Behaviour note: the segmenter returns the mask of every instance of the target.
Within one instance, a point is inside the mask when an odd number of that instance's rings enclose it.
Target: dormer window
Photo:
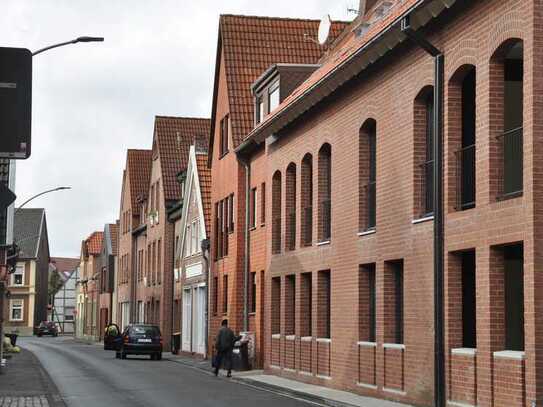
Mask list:
[[[260,96],[256,98],[256,124],[259,124],[264,119],[265,115],[265,110],[264,97]]]
[[[221,158],[228,153],[229,145],[229,116],[228,114],[223,117],[220,123],[220,156]]]
[[[275,81],[270,87],[269,90],[269,101],[268,106],[269,104],[268,112],[266,113],[269,113],[279,106],[280,102],[280,92],[279,81]]]

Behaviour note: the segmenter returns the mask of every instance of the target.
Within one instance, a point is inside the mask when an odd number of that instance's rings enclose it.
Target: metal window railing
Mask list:
[[[273,219],[272,224],[272,252],[273,254],[277,254],[281,252],[281,217],[277,217]]]
[[[500,199],[504,199],[521,195],[523,190],[523,127],[519,127],[514,129],[509,130],[498,136],[501,149],[501,169],[500,192],[498,196]]]
[[[476,151],[474,143],[472,145],[464,147],[455,153],[457,169],[456,192],[456,210],[463,210],[475,207],[476,193],[476,168],[475,153]]]
[[[420,216],[423,217],[431,216],[434,210],[433,205],[433,183],[434,161],[430,160],[420,164],[420,172],[422,177],[420,186],[421,188],[420,195],[421,199]]]
[[[376,181],[372,181],[364,186],[365,195],[366,199],[366,225],[365,230],[370,230],[376,227]]]
[[[329,241],[331,238],[331,201],[332,200],[328,199],[321,202],[321,211],[322,221],[321,228],[322,232],[321,241]]]
[[[289,214],[288,215],[288,220],[287,241],[287,249],[289,250],[293,250],[295,249],[296,239],[296,214],[295,210],[291,210]]]
[[[312,233],[313,225],[313,210],[312,206],[308,206],[303,209],[302,213],[303,217],[303,244],[307,246],[311,245],[313,237]]]

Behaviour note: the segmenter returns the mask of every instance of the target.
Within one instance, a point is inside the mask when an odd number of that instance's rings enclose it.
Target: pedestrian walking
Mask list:
[[[232,361],[232,354],[235,342],[241,339],[241,336],[236,336],[232,330],[228,326],[228,322],[225,318],[221,324],[221,326],[216,337],[215,344],[216,353],[213,362],[215,376],[218,376],[219,370],[222,364],[223,369],[227,370],[227,377],[231,377]]]

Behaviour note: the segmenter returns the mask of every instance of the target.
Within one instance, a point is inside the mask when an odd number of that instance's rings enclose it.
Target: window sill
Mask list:
[[[376,233],[376,228],[368,230],[367,231],[359,232],[356,234],[360,237],[365,236],[372,235]]]
[[[317,337],[316,342],[321,343],[330,343],[332,342],[331,338],[318,338]]]
[[[431,216],[427,216],[415,219],[412,220],[412,224],[418,224],[427,222],[435,220],[434,219],[434,215],[429,215]]]
[[[477,349],[475,348],[453,348],[455,349],[451,349],[451,354],[454,355],[468,356],[475,357],[477,352]]]
[[[300,339],[301,342],[311,342],[313,338],[312,336],[302,336]]]
[[[519,190],[521,191],[512,192],[507,194],[497,196],[496,200],[500,202],[501,201],[505,201],[507,200],[516,198],[524,196],[523,195],[523,190]]]
[[[286,335],[285,338],[286,340],[293,341],[296,339],[296,335]]]
[[[513,351],[506,350],[502,351],[498,351],[493,353],[493,357],[496,358],[502,358],[520,360],[524,360],[525,358],[525,352],[523,351]]]
[[[377,343],[376,342],[364,341],[361,341],[357,342],[358,347],[359,346],[368,347],[376,347],[377,345]]]
[[[403,344],[385,343],[381,346],[386,349],[392,349],[405,350],[405,345]]]
[[[249,229],[249,231],[253,231],[257,229],[257,227],[255,226],[251,226]]]
[[[318,242],[317,241],[316,246],[321,246],[330,245],[331,243],[330,239],[325,241]]]
[[[279,339],[281,338],[281,334],[279,333],[275,334],[272,334],[271,337],[273,339]]]

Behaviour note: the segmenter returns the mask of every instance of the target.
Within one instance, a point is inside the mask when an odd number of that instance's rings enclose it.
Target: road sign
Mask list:
[[[25,159],[29,157],[31,152],[31,111],[32,89],[32,54],[28,49],[16,48],[0,48],[0,158]]]

